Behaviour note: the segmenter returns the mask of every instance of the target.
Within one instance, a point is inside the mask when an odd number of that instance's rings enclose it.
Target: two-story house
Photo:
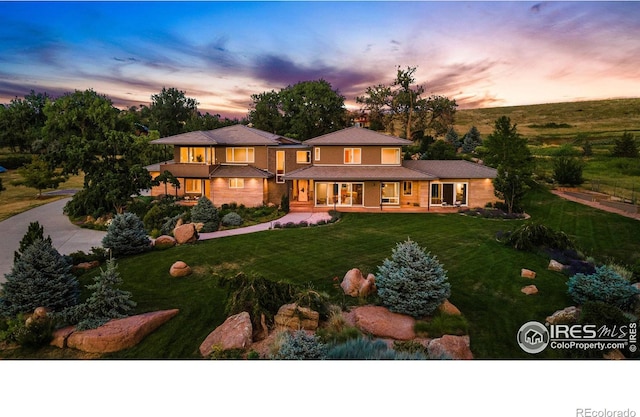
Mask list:
[[[217,206],[233,202],[247,206],[258,206],[264,204],[280,204],[283,194],[289,197],[291,209],[308,211],[333,209],[367,211],[425,211],[445,207],[481,207],[496,200],[492,182],[497,170],[481,165],[463,160],[439,161],[404,161],[402,148],[412,142],[359,127],[352,127],[301,142],[241,125],[235,125],[206,132],[192,132],[155,140],[152,145],[174,145],[174,160],[148,167],[155,177],[166,169],[180,180],[181,186],[177,193],[189,197],[207,196]],[[152,195],[163,194],[164,186],[152,189]]]

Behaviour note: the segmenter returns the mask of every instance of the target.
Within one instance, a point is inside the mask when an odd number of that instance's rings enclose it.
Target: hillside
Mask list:
[[[607,139],[618,136],[625,131],[640,133],[640,98],[624,99],[555,103],[536,105],[477,109],[457,110],[455,128],[460,134],[466,133],[471,126],[476,126],[483,137],[493,131],[494,123],[497,118],[504,115],[510,117],[512,123],[516,123],[519,132],[533,142],[556,143],[562,142],[567,139],[574,139],[578,134],[583,133],[594,139]]]

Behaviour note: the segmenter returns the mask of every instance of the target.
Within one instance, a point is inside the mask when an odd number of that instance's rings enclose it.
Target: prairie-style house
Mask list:
[[[210,131],[189,132],[152,141],[153,145],[174,145],[174,159],[147,167],[154,178],[166,170],[179,179],[181,187],[177,190],[170,186],[168,192],[190,199],[206,196],[217,206],[236,202],[249,207],[267,204],[280,204],[284,195],[289,197],[291,211],[316,211],[334,209],[345,211],[408,211],[415,212],[438,211],[452,207],[484,207],[486,203],[496,201],[492,180],[496,175],[496,170],[476,163],[460,160],[403,160],[402,146],[411,145],[411,141],[379,133],[361,127],[352,127],[301,142],[242,125],[234,125]],[[162,195],[165,191],[165,185],[153,187],[151,195]]]

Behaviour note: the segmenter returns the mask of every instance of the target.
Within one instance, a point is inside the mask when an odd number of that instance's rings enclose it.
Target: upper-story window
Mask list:
[[[254,148],[235,147],[233,148],[226,148],[226,162],[231,163],[255,163]]]
[[[180,163],[209,163],[211,160],[211,156],[210,149],[203,147],[180,147]]]
[[[315,148],[314,149],[314,157],[315,161],[320,161],[320,156],[321,154],[320,149],[321,148],[317,147]]]
[[[311,162],[311,155],[310,151],[297,151],[296,154],[296,162],[300,164],[307,164]]]
[[[344,148],[344,163],[347,164],[361,164],[361,149],[359,148]]]
[[[381,153],[381,164],[385,164],[396,165],[400,164],[400,148],[382,148]]]

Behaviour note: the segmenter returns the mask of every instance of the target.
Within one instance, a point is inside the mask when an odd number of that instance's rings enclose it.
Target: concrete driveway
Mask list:
[[[84,229],[72,224],[63,213],[63,208],[70,198],[66,198],[30,210],[14,216],[0,223],[0,282],[6,282],[5,274],[12,270],[14,253],[19,248],[19,243],[26,232],[30,223],[37,221],[44,227],[44,236],[50,235],[53,245],[61,254],[66,255],[78,251],[89,252],[92,247],[101,247],[103,238],[107,232]],[[216,232],[200,234],[200,239],[203,240],[256,232],[270,229],[276,221],[247,227]],[[306,221],[312,223],[330,219],[329,213],[290,213],[277,220],[281,223]]]
[[[14,252],[18,249],[20,241],[26,232],[30,223],[37,221],[44,227],[44,236],[50,235],[54,247],[62,254],[66,255],[81,250],[88,253],[92,247],[102,247],[101,241],[106,232],[83,229],[72,224],[63,213],[63,207],[71,198],[67,198],[47,204],[38,207],[14,216],[0,223],[0,234],[1,238],[0,251],[0,282],[6,282],[5,274],[9,273],[13,265]]]

